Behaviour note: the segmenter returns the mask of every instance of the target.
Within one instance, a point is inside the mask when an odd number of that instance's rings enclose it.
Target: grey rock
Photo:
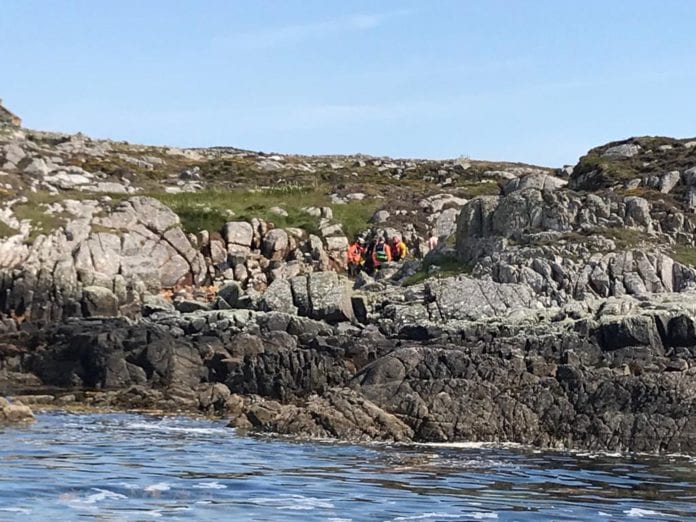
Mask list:
[[[170,301],[159,295],[148,295],[143,296],[142,305],[143,315],[148,316],[157,313],[170,313],[175,312],[175,307]]]
[[[611,158],[629,158],[634,156],[640,152],[640,146],[635,144],[623,144],[608,148],[602,155],[602,157]]]
[[[25,158],[26,154],[22,148],[16,143],[8,143],[4,148],[6,161],[7,161],[15,165],[15,166],[19,164],[21,160]]]
[[[564,187],[567,183],[567,181],[548,174],[534,173],[521,177],[515,178],[506,183],[503,190],[504,194],[509,194],[513,192],[530,188],[545,191],[554,191]]]
[[[354,320],[351,298],[352,293],[350,281],[346,278],[340,277],[334,272],[314,273],[307,275],[307,283],[310,311],[312,318],[334,323]],[[295,302],[300,309],[303,304]]]
[[[663,193],[670,193],[680,180],[682,175],[677,171],[672,171],[660,177],[659,190]]]
[[[35,158],[25,167],[24,172],[30,176],[41,177],[48,175],[52,168],[47,164],[45,160],[41,158]]]
[[[285,279],[275,279],[265,291],[260,302],[260,309],[266,311],[276,311],[291,314],[297,314],[299,308],[294,305],[293,295],[290,282]]]
[[[238,221],[236,222],[229,222],[224,225],[222,234],[228,244],[236,245],[244,247],[250,248],[252,243],[254,234],[252,226],[250,223],[243,221]]]
[[[0,424],[12,424],[33,422],[35,418],[30,408],[21,402],[16,400],[12,402],[3,397],[0,397]]]
[[[384,210],[380,210],[376,212],[375,212],[371,218],[370,217],[370,222],[374,224],[379,224],[384,223],[389,220],[390,214],[388,211]]]
[[[457,197],[451,194],[438,194],[423,199],[419,202],[419,206],[426,212],[431,213],[436,213],[440,212],[446,208],[460,208],[467,203],[466,199]]]
[[[276,260],[283,260],[288,252],[289,244],[289,238],[287,232],[282,229],[272,229],[263,237],[262,250],[263,255],[269,259]]]
[[[114,316],[118,315],[118,300],[115,294],[109,289],[97,286],[88,286],[83,289],[82,304],[82,312],[85,317],[91,317]]]
[[[176,310],[182,313],[192,313],[198,311],[205,311],[210,309],[210,305],[207,303],[199,301],[187,299],[175,299],[173,304]]]
[[[652,219],[650,213],[650,205],[643,197],[624,197],[624,202],[626,205],[626,224],[630,226],[637,226],[644,227],[650,231],[652,228]]]
[[[237,282],[231,281],[227,281],[218,289],[217,293],[218,297],[224,299],[232,308],[236,308],[243,293],[241,286]]]

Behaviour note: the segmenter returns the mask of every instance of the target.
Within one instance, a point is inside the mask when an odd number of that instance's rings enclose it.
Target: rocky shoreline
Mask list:
[[[186,232],[181,216],[155,196],[139,194],[138,176],[129,177],[124,197],[80,196],[51,182],[78,174],[65,166],[76,153],[111,161],[127,156],[158,165],[161,151],[147,149],[147,158],[121,146],[71,138],[59,139],[13,131],[3,147],[6,190],[38,190],[48,182],[61,199],[37,205],[60,217],[55,227],[36,234],[37,218],[25,220],[27,201],[6,201],[0,220],[18,232],[0,239],[0,394],[31,404],[203,413],[223,417],[239,429],[306,437],[409,442],[511,442],[540,447],[696,454],[696,297],[695,240],[696,149],[693,141],[636,139],[591,150],[573,169],[552,171],[517,166],[485,171],[453,161],[436,166],[380,159],[348,158],[318,160],[256,156],[234,150],[173,151],[175,169],[186,167],[186,177],[195,177],[188,159],[205,171],[210,162],[250,161],[286,175],[331,167],[340,178],[346,165],[374,168],[392,182],[417,171],[430,192],[421,193],[414,209],[378,208],[363,233],[403,235],[416,255],[408,262],[389,264],[372,277],[362,273],[354,281],[344,276],[349,221],[335,219],[336,206],[302,207],[300,220],[306,227],[280,226],[264,217],[231,217],[218,229]],[[471,175],[488,190],[492,179],[497,193],[465,198],[455,185],[471,188]],[[335,186],[331,193],[341,206],[358,199]],[[428,252],[426,237],[439,236],[438,248]],[[84,177],[114,183],[104,172]]]

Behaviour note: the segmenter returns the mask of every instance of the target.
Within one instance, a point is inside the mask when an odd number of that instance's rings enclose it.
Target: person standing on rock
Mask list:
[[[433,251],[437,246],[438,242],[438,236],[434,234],[432,234],[427,243],[428,249],[429,251]]]
[[[408,254],[408,248],[405,242],[398,236],[394,236],[391,243],[390,247],[392,255],[394,261],[399,261],[404,259]]]
[[[392,261],[392,256],[391,249],[389,245],[384,239],[385,238],[380,237],[374,247],[372,258],[374,268],[379,269],[383,263],[387,263]]]
[[[358,239],[349,246],[347,253],[347,260],[348,272],[350,277],[356,277],[362,268],[364,261],[365,248],[363,239]]]

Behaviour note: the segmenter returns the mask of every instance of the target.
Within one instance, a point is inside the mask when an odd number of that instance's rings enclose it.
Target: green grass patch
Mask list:
[[[573,173],[573,178],[592,172],[596,173],[594,177],[582,187],[589,190],[601,188],[628,181],[635,178],[640,177],[640,173],[636,167],[635,162],[628,158],[604,158],[599,154],[595,153],[591,153],[581,157]]]
[[[623,250],[636,248],[646,243],[646,240],[649,240],[649,236],[643,231],[631,228],[617,227],[613,227],[611,228],[603,228],[599,229],[595,232],[597,235],[601,235],[614,241],[617,248]]]
[[[678,245],[673,249],[672,256],[674,260],[684,265],[696,267],[696,247],[683,245]]]
[[[370,228],[369,220],[381,204],[373,200],[364,200],[362,201],[352,201],[345,204],[339,204],[331,206],[335,220],[343,225],[343,229],[349,240],[353,240],[363,231]]]
[[[0,222],[0,238],[7,238],[17,234],[18,232],[17,230],[13,228],[1,221]]]
[[[493,181],[478,181],[476,182],[467,182],[463,183],[457,187],[457,194],[464,198],[471,199],[478,196],[491,195],[500,195],[500,188],[497,182]]]
[[[311,233],[316,233],[318,226],[318,219],[305,213],[301,208],[325,205],[329,198],[313,189],[300,186],[286,186],[271,189],[248,191],[230,191],[208,190],[199,192],[171,194],[161,193],[148,194],[171,208],[181,218],[182,226],[186,232],[195,233],[202,230],[219,231],[227,221],[249,220],[255,217],[271,222],[277,227],[293,227],[302,228]],[[284,208],[289,216],[281,216],[270,211],[274,207]]]
[[[180,218],[185,232],[196,233],[202,230],[219,231],[226,222],[257,218],[265,220],[281,228],[300,228],[312,234],[318,234],[319,218],[309,215],[303,209],[309,207],[331,206],[334,216],[334,221],[342,224],[347,237],[353,237],[363,230],[369,227],[368,221],[378,206],[377,201],[355,201],[340,205],[331,205],[327,193],[312,185],[282,184],[275,187],[252,190],[209,190],[197,192],[172,194],[164,193],[152,193],[148,195],[157,199],[172,209]],[[270,211],[274,207],[280,207],[287,212],[288,216],[282,216]]]
[[[67,220],[67,216],[62,213],[54,214],[47,214],[45,205],[39,203],[29,202],[27,203],[17,204],[13,206],[13,211],[16,217],[21,221],[30,221],[31,225],[31,230],[26,240],[27,243],[32,243],[39,235],[51,233],[54,230],[66,224]]]

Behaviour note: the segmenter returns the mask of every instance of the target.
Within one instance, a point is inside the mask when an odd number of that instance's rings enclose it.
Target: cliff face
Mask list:
[[[693,397],[696,390],[694,197],[696,186],[696,141],[661,138],[637,138],[592,149],[574,168],[555,170],[527,165],[460,160],[443,162],[364,157],[309,157],[272,155],[222,148],[187,150],[151,147],[6,128],[0,132],[1,223],[0,258],[0,391],[37,393],[49,385],[72,391],[43,397],[44,401],[80,400],[95,404],[140,407],[189,408],[228,415],[236,427],[294,434],[358,439],[511,441],[544,446],[696,452]],[[347,242],[359,233],[403,236],[414,254],[406,262],[388,264],[374,276],[344,277]],[[430,252],[427,238],[440,237],[437,247]]]

